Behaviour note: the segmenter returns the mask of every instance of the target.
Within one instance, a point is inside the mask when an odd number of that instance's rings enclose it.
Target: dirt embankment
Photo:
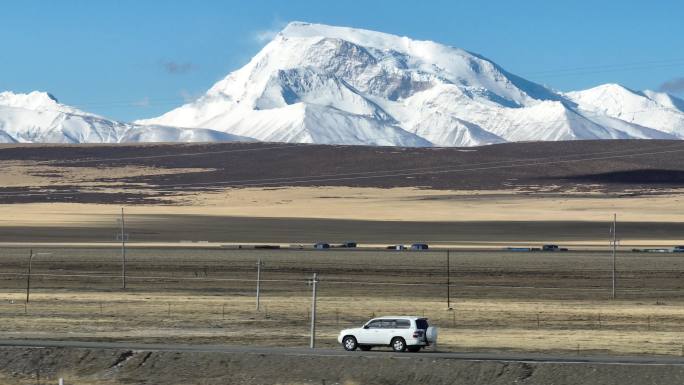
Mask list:
[[[375,384],[473,384],[493,385],[502,384],[599,384],[606,385],[681,384],[684,380],[684,367],[663,365],[623,365],[578,363],[534,363],[433,359],[427,354],[423,357],[394,358],[390,357],[340,357],[292,356],[273,354],[200,353],[196,352],[148,352],[144,351],[53,348],[1,348],[0,353],[0,382],[9,385],[17,384],[56,383],[58,378],[63,377],[66,384],[84,383],[98,385],[148,384],[152,385],[231,384],[257,385],[278,384],[335,384],[352,385]]]

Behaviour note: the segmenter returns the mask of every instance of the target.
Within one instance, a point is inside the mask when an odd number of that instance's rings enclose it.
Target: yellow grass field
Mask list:
[[[681,355],[684,341],[681,325],[684,320],[684,308],[681,303],[658,304],[629,301],[584,301],[455,300],[452,312],[445,309],[444,303],[426,300],[412,301],[369,297],[351,300],[347,297],[321,297],[318,303],[318,345],[322,347],[337,347],[336,337],[340,329],[359,326],[373,315],[402,314],[426,315],[440,329],[438,350],[459,351],[496,351],[551,352],[567,354],[590,354],[605,353],[622,354]],[[21,293],[5,293],[1,295],[6,301],[0,313],[0,330],[5,338],[33,338],[37,339],[199,343],[276,346],[307,346],[309,335],[309,315],[310,299],[305,296],[262,298],[260,313],[255,311],[253,298],[225,298],[203,295],[173,295],[155,292],[117,293],[35,293],[25,315]]]
[[[661,222],[680,221],[684,218],[684,196],[675,191],[668,194],[617,197],[603,194],[541,194],[527,195],[514,191],[441,191],[412,188],[395,188],[391,189],[336,187],[289,187],[265,189],[261,188],[227,189],[217,192],[186,193],[168,200],[168,204],[129,206],[128,213],[141,215],[160,214],[293,218],[326,218],[380,221],[408,220],[435,221],[514,221],[556,220],[607,221],[617,212],[621,221]],[[31,203],[0,205],[0,226],[33,225],[67,226],[73,223],[96,223],[117,216],[118,205],[74,203]]]

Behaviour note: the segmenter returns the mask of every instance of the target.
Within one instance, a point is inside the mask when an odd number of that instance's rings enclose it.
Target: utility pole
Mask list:
[[[612,238],[611,242],[612,246],[612,299],[614,300],[616,297],[616,249],[617,245],[616,232],[616,214],[614,214],[614,217],[612,229]]]
[[[313,349],[315,348],[315,344],[316,322],[316,314],[317,288],[317,284],[318,280],[317,277],[317,273],[313,273],[312,286],[313,284],[312,305],[311,315],[310,344],[310,348]]]
[[[122,288],[126,290],[126,241],[125,226],[124,209],[122,206],[121,211],[121,235],[120,233],[122,244]]]
[[[257,262],[257,273],[256,294],[256,311],[258,312],[260,309],[260,273],[262,265],[261,259],[259,258]]]
[[[34,256],[52,255],[50,254],[52,253],[33,253],[32,249],[30,249],[30,251],[28,261],[27,273],[26,292],[26,304],[28,304],[30,297],[31,278],[32,270],[32,260]]]
[[[446,258],[446,262],[447,282],[447,310],[452,310],[452,308],[450,302],[450,250],[447,249]]]
[[[30,302],[29,301],[30,289],[31,269],[31,268],[33,253],[31,248],[30,250],[28,262],[27,282],[26,285],[26,303]]]

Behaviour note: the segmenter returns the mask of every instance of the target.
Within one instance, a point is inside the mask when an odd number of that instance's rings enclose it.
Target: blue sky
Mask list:
[[[579,89],[614,81],[634,89],[657,89],[667,82],[672,93],[684,95],[684,2],[675,0],[653,1],[523,1],[342,1],[130,1],[23,0],[3,2],[0,12],[0,90],[23,92],[42,90],[51,92],[63,102],[109,117],[124,120],[156,116],[202,93],[229,72],[242,66],[265,44],[264,37],[295,20],[365,28],[439,42],[482,54],[511,72],[560,90]]]

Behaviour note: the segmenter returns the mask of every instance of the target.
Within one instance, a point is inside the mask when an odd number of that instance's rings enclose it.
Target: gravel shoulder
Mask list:
[[[517,383],[534,384],[632,385],[653,384],[681,384],[684,379],[684,366],[668,364],[658,365],[589,363],[554,363],[465,360],[436,358],[426,354],[407,355],[404,359],[388,355],[356,355],[333,356],[233,353],[173,351],[156,351],[117,349],[39,348],[2,347],[0,351],[0,380],[9,385],[34,384],[38,381],[54,382],[61,377],[68,383],[86,383],[96,385],[148,384],[152,385],[199,384],[203,385],[224,384],[256,385],[333,384],[355,385],[370,384],[473,384],[492,385]]]

